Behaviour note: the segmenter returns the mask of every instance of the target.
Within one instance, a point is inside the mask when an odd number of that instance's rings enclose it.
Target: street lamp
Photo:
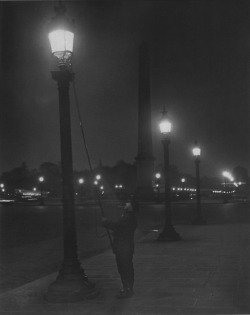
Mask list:
[[[97,181],[101,179],[101,175],[99,174],[97,174],[95,178],[96,178]]]
[[[192,223],[195,225],[202,225],[206,224],[206,221],[203,219],[201,209],[200,187],[200,174],[199,170],[200,160],[201,150],[197,143],[197,141],[195,141],[195,145],[193,149],[192,150],[194,158],[195,167],[196,171],[196,199],[197,203],[196,208],[196,214],[194,219]]]
[[[160,173],[156,173],[155,175],[156,181],[157,195],[157,201],[159,204],[160,200],[160,186],[159,182],[161,177],[161,174]]]
[[[155,175],[156,179],[160,179],[161,178],[161,174],[160,173],[156,173]]]
[[[78,182],[80,183],[78,184],[83,184],[84,183],[84,179],[82,178],[80,178]]]
[[[234,179],[231,174],[231,173],[227,171],[223,171],[222,174],[224,178],[224,188],[225,190],[224,197],[225,195],[224,199],[224,203],[227,203],[228,201],[228,195],[229,191],[228,190],[228,180],[233,181],[234,181]]]
[[[181,178],[181,183],[182,183],[181,187],[183,199],[185,198],[184,190],[186,179],[185,178]]]
[[[38,179],[40,183],[40,191],[41,195],[40,200],[40,205],[44,205],[43,194],[44,177],[42,176],[41,175]]]
[[[80,184],[79,192],[79,196],[83,195],[82,196],[85,194],[84,193],[83,185],[84,183],[84,179],[83,178],[79,178],[78,180],[79,186]]]
[[[59,5],[55,7],[56,16],[52,18],[51,22],[48,28],[50,33],[48,35],[52,53],[58,60],[59,71],[52,71],[52,78],[57,82],[59,95],[60,134],[61,150],[62,177],[63,195],[63,246],[64,254],[62,266],[56,279],[49,287],[45,298],[50,301],[61,302],[67,302],[79,300],[89,297],[93,297],[96,293],[93,288],[93,286],[88,280],[78,259],[74,197],[72,153],[71,131],[70,110],[69,87],[74,77],[71,67],[72,56],[73,52],[74,28],[73,22],[68,19],[65,14],[66,9],[60,0]]]
[[[172,224],[171,198],[170,182],[169,161],[169,151],[170,137],[171,127],[172,129],[171,123],[167,117],[167,113],[164,107],[162,114],[162,118],[159,124],[161,135],[162,133],[162,141],[164,153],[164,169],[165,191],[165,224],[163,230],[158,237],[158,241],[178,241],[181,239],[179,235],[175,230]]]
[[[224,170],[222,174],[224,178],[224,203],[227,203],[228,202],[227,193],[227,180],[229,172],[225,171]]]

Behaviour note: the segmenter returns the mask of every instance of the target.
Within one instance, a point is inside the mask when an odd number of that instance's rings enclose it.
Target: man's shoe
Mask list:
[[[120,290],[119,295],[116,297],[120,299],[126,298],[129,298],[133,296],[134,294],[133,290],[128,288],[129,289],[123,290],[125,289]]]
[[[84,276],[84,282],[86,286],[90,289],[92,289],[96,287],[96,284],[93,282],[89,280],[87,276]]]

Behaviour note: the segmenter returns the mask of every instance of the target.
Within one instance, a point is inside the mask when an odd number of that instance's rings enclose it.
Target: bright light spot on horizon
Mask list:
[[[161,178],[161,174],[160,173],[156,173],[155,176],[157,179]]]

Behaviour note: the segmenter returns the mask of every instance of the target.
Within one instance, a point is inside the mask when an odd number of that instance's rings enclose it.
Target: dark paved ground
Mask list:
[[[249,204],[245,203],[212,204],[207,202],[203,207],[203,212],[209,224],[205,226],[191,226],[194,204],[173,204],[173,211],[174,221],[176,229],[182,236],[182,241],[173,243],[160,243],[155,241],[158,234],[155,230],[161,227],[164,216],[163,205],[142,204],[143,213],[139,218],[140,224],[136,240],[136,251],[134,259],[136,273],[135,296],[131,299],[121,302],[114,297],[120,286],[120,279],[117,273],[113,253],[108,248],[107,238],[97,239],[92,237],[95,230],[94,226],[87,223],[91,221],[92,210],[87,211],[88,215],[77,221],[86,228],[78,230],[80,248],[86,257],[81,261],[89,277],[95,281],[101,293],[97,300],[86,300],[76,303],[55,304],[46,302],[42,297],[57,274],[49,274],[51,269],[51,260],[55,260],[55,271],[60,264],[61,252],[60,247],[61,241],[56,234],[54,238],[48,237],[49,233],[44,233],[45,238],[38,241],[31,240],[23,245],[18,242],[5,250],[1,266],[2,273],[1,278],[7,273],[0,297],[0,314],[123,314],[250,314],[250,284],[249,280],[250,272],[249,261],[250,255]],[[57,216],[48,210],[48,216],[55,217],[55,221]],[[99,245],[94,250],[93,245],[103,242],[103,247]],[[34,270],[34,279],[30,278],[29,272]],[[35,210],[43,213],[44,209],[40,208]],[[110,210],[110,216],[118,215]],[[3,226],[3,214],[0,219]],[[49,254],[44,257],[41,252]],[[44,274],[40,277],[42,267]],[[85,210],[78,208],[79,213]],[[41,215],[40,220],[45,217]]]

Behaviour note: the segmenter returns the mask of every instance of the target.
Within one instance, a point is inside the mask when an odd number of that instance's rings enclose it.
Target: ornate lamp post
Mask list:
[[[157,194],[157,201],[159,204],[160,200],[160,181],[161,175],[160,173],[156,173],[155,176],[156,180]]]
[[[233,181],[234,179],[231,174],[231,173],[227,171],[223,171],[222,174],[224,178],[224,188],[225,190],[224,197],[225,195],[224,199],[224,203],[227,203],[228,201],[229,195],[228,197],[229,192],[228,185],[228,180]]]
[[[60,0],[58,7],[55,7],[56,15],[52,20],[49,26],[49,37],[52,53],[58,60],[59,71],[52,71],[52,78],[58,83],[59,101],[60,131],[61,152],[62,174],[63,196],[63,247],[64,253],[63,262],[58,276],[55,281],[49,286],[48,291],[45,297],[47,300],[57,302],[81,300],[87,297],[94,297],[96,293],[93,288],[94,285],[89,282],[78,259],[77,246],[77,241],[75,217],[73,174],[72,152],[71,133],[70,110],[69,87],[71,81],[73,80],[74,74],[71,69],[71,60],[73,52],[74,28],[73,24],[65,15],[66,9]]]
[[[44,177],[42,176],[41,175],[38,179],[40,183],[40,191],[41,195],[40,200],[40,205],[44,205],[43,194],[43,189]]]
[[[84,179],[83,178],[79,178],[78,181],[80,190],[79,188],[79,197],[83,196],[84,194],[83,185],[84,183]]]
[[[222,174],[224,177],[224,203],[227,203],[228,202],[227,189],[227,182],[228,174],[230,174],[226,171],[225,170]]]
[[[186,179],[185,178],[181,178],[182,187],[184,190],[184,184],[186,181]]]
[[[197,145],[197,141],[195,141],[195,145],[192,151],[193,153],[196,172],[196,202],[197,200],[196,209],[196,214],[194,219],[193,222],[194,225],[202,225],[206,224],[206,221],[203,219],[201,209],[200,187],[200,175],[199,170],[200,160],[201,150],[199,146]]]
[[[167,117],[167,114],[164,107],[162,114],[162,118],[159,125],[161,134],[163,135],[162,141],[164,153],[164,170],[165,192],[165,224],[163,230],[158,237],[158,241],[178,241],[181,239],[179,235],[175,230],[172,224],[171,198],[170,182],[169,161],[169,147],[170,141],[171,123]]]
[[[181,178],[181,186],[182,194],[182,198],[185,199],[185,194],[184,190],[186,179],[185,178]]]

